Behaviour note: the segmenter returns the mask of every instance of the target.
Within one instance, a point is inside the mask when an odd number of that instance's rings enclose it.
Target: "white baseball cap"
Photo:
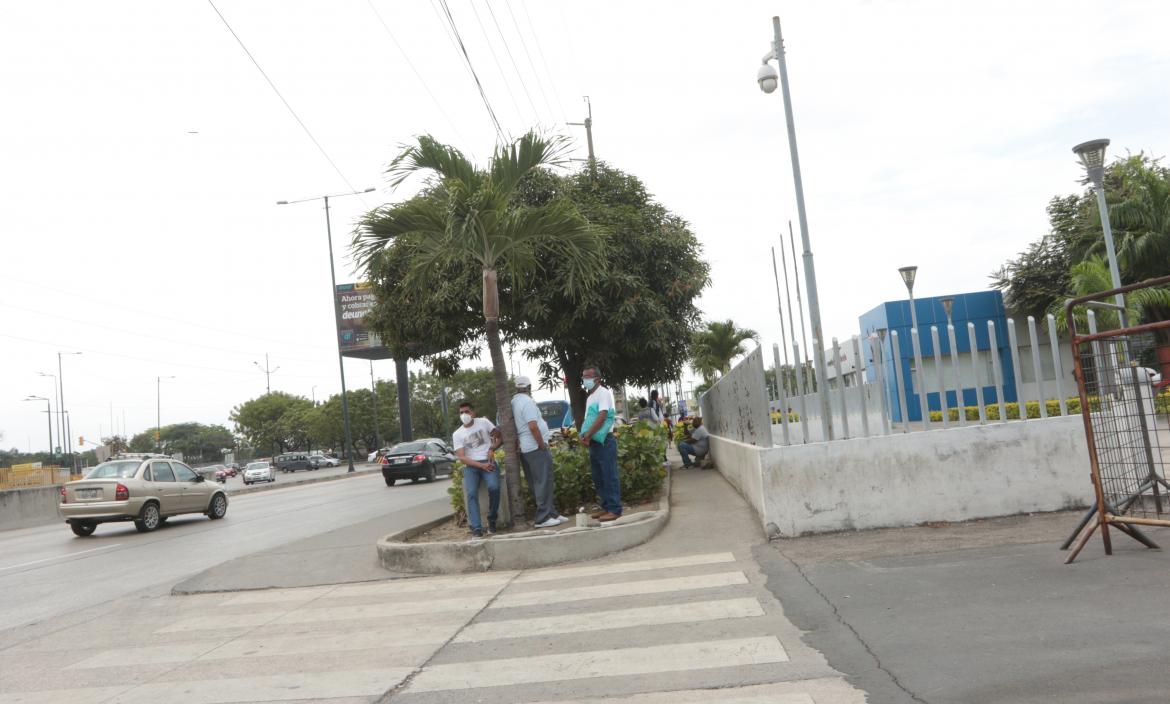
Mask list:
[[[526,376],[521,375],[515,378],[515,386],[518,388],[527,388],[531,387],[531,380]]]

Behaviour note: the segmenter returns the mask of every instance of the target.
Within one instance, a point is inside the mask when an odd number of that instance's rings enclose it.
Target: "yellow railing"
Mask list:
[[[34,465],[18,465],[8,468],[0,468],[0,490],[8,489],[50,486],[67,482],[71,480],[69,468],[54,466],[42,466]]]

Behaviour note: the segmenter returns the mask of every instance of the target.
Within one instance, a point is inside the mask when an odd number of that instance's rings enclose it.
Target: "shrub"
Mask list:
[[[771,424],[778,424],[782,422],[782,415],[780,411],[771,411],[770,414]],[[789,422],[800,422],[800,416],[795,412],[789,410],[788,415]]]
[[[1041,418],[1039,401],[1026,401],[1025,406],[1027,419],[1036,419]],[[1059,401],[1055,399],[1048,399],[1045,403],[1048,417],[1061,416],[1061,411]],[[1019,403],[1013,402],[1004,404],[1008,420],[1016,420],[1020,419]],[[1079,414],[1081,410],[1080,397],[1074,397],[1066,400],[1067,411],[1069,415]],[[998,403],[988,403],[985,408],[985,412],[987,420],[1000,420]],[[966,421],[979,421],[978,406],[965,406],[964,409]],[[1099,411],[1099,399],[1095,397],[1089,397],[1090,411]],[[949,408],[948,421],[958,421],[958,408]],[[942,421],[942,411],[930,411],[930,420],[938,422]]]
[[[662,466],[666,435],[666,427],[639,420],[635,424],[615,427],[614,431],[618,441],[618,467],[623,503],[628,505],[651,499],[660,488],[667,472]],[[564,437],[555,439],[550,446],[554,468],[554,503],[557,509],[566,515],[575,513],[580,506],[596,504],[596,499],[587,450],[576,441],[578,436],[575,430],[569,430]],[[453,511],[459,524],[465,523],[466,517],[462,488],[463,464],[456,461],[452,474],[452,482],[448,490]],[[522,474],[521,493],[525,499],[527,515],[534,515],[536,508],[533,497]],[[497,461],[503,466],[503,451],[496,452]]]

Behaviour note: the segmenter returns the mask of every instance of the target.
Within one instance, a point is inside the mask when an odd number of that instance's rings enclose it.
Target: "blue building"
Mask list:
[[[1017,401],[1014,369],[1009,349],[1005,310],[1001,293],[995,290],[953,295],[952,315],[955,332],[959,382],[962,387],[962,406],[977,405],[976,386],[982,386],[985,404],[998,403],[988,322],[993,322],[996,339],[995,351],[1003,377],[1005,403]],[[891,420],[902,422],[901,399],[905,397],[908,421],[921,421],[917,370],[911,334],[911,317],[909,300],[885,302],[858,318],[864,340],[876,332],[885,337],[882,367]],[[931,327],[937,326],[944,388],[953,389],[946,392],[948,409],[958,405],[945,309],[941,297],[914,300],[918,322],[927,404],[930,411],[942,411],[938,389],[939,366],[936,362]],[[973,370],[967,323],[974,323],[974,339],[979,359],[979,371]],[[867,344],[865,353],[867,378],[873,383],[878,379],[872,352]],[[891,331],[898,332],[898,360],[895,355]],[[895,363],[900,365],[901,389],[895,375]]]

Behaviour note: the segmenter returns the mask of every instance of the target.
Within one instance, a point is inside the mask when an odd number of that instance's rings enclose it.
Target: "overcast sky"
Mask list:
[[[280,201],[376,186],[377,192],[336,201],[332,210],[339,283],[357,278],[348,256],[349,232],[363,210],[411,195],[388,191],[383,173],[399,144],[427,131],[484,161],[496,134],[436,0],[215,1],[220,11],[329,157],[313,144],[208,2],[44,2],[0,4],[0,193],[3,274],[0,278],[0,444],[35,450],[48,446],[43,404],[21,401],[29,394],[52,396],[58,350],[84,353],[64,358],[65,398],[74,436],[108,434],[111,423],[131,434],[155,426],[157,377],[162,375],[161,422],[227,423],[231,406],[265,392],[265,375],[254,366],[269,353],[273,388],[320,399],[339,390],[323,212],[318,202],[276,207]],[[534,125],[572,135],[585,155],[581,119],[591,96],[597,156],[640,177],[664,205],[691,222],[712,264],[713,283],[700,301],[706,316],[757,329],[768,347],[780,338],[769,249],[796,216],[781,94],[763,95],[754,81],[761,57],[770,49],[772,15],[782,13],[813,248],[826,336],[856,335],[858,316],[881,302],[905,296],[897,267],[917,263],[919,297],[986,289],[990,272],[1046,231],[1045,205],[1051,196],[1075,191],[1081,173],[1069,147],[1088,138],[1111,137],[1111,152],[1170,153],[1170,5],[1158,2],[940,2],[825,3],[537,2],[533,0],[448,0],[450,12],[502,127],[515,137]],[[369,363],[346,361],[350,386],[369,385]],[[393,377],[392,361],[375,363],[378,377]]]

